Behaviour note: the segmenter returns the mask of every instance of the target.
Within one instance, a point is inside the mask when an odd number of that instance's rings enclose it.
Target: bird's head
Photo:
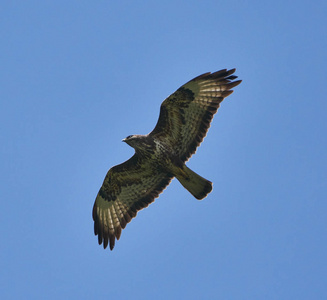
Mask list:
[[[141,136],[139,135],[131,135],[127,136],[125,139],[121,140],[126,143],[130,146],[134,148],[136,148],[136,147],[140,140]]]
[[[143,153],[152,152],[153,150],[154,144],[151,138],[150,140],[147,135],[129,135],[125,139],[121,140],[129,145],[129,146],[133,147],[136,151],[136,152]]]

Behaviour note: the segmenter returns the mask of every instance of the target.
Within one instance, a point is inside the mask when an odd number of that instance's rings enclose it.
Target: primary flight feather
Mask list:
[[[111,251],[114,247],[115,239],[119,240],[122,230],[136,215],[138,211],[148,206],[158,196],[174,177],[197,199],[203,199],[212,189],[212,183],[197,174],[188,168],[185,163],[196,150],[206,135],[212,119],[222,101],[233,92],[231,89],[241,83],[241,80],[233,81],[238,77],[233,75],[235,69],[228,70],[224,69],[214,73],[205,73],[193,79],[185,84],[163,101],[158,121],[153,131],[146,135],[131,135],[122,140],[135,149],[135,154],[127,161],[110,169],[107,174],[96,198],[93,209],[94,232],[98,237],[98,241],[105,249],[109,243]]]

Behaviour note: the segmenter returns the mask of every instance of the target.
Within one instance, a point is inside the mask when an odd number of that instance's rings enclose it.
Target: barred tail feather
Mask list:
[[[182,169],[179,170],[182,171],[175,175],[176,177],[183,186],[185,188],[197,199],[200,200],[204,198],[211,192],[212,188],[212,182],[209,181],[194,172],[185,165],[183,165]]]

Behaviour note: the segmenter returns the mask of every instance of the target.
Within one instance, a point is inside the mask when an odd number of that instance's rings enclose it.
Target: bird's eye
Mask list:
[[[128,139],[129,139],[133,137],[133,135],[130,135],[125,138]]]

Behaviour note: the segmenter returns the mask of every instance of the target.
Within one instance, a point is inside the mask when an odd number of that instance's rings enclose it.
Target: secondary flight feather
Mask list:
[[[98,237],[98,241],[105,249],[109,243],[111,251],[114,247],[115,241],[120,239],[122,229],[136,216],[138,211],[146,207],[155,200],[174,177],[197,199],[202,200],[212,191],[212,183],[194,172],[184,164],[193,155],[207,133],[212,117],[217,111],[221,102],[234,91],[230,90],[242,82],[234,79],[238,77],[234,75],[235,69],[228,70],[224,69],[214,73],[205,73],[189,81],[163,101],[161,105],[159,119],[153,131],[146,135],[131,135],[122,140],[135,149],[135,154],[127,161],[110,169],[107,174],[96,198],[93,209],[94,232]]]

